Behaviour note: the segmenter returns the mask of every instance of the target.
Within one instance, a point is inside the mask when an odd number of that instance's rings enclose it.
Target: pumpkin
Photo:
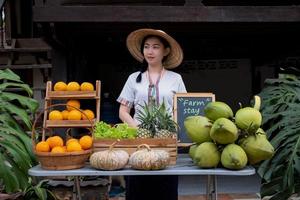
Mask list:
[[[97,169],[108,170],[115,170],[124,168],[127,164],[129,159],[129,156],[127,152],[123,150],[114,150],[114,145],[118,142],[114,142],[114,143],[110,145],[109,150],[101,151],[93,153],[90,157],[90,165],[95,168]]]
[[[157,170],[167,168],[165,167],[169,164],[170,158],[169,154],[167,151],[163,150],[153,150],[146,144],[142,144],[138,146],[138,150],[131,154],[130,158],[129,159],[129,164],[132,168],[142,170]],[[145,147],[145,149],[140,149],[141,147]]]

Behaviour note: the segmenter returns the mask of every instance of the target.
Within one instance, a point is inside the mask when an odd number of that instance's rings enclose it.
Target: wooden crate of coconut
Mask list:
[[[175,165],[177,157],[177,125],[172,119],[171,115],[167,112],[164,104],[163,103],[160,107],[144,105],[142,111],[138,113],[138,118],[141,123],[138,128],[132,128],[125,124],[117,124],[112,127],[104,122],[102,121],[95,124],[94,132],[94,151],[100,151],[108,149],[111,144],[117,140],[120,141],[115,145],[114,149],[121,149],[125,150],[130,154],[136,151],[138,146],[142,144],[146,144],[150,146],[151,149],[159,149],[164,150],[168,152],[170,156],[170,165]]]

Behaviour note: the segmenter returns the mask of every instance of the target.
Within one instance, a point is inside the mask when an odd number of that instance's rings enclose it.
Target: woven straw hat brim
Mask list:
[[[183,59],[183,52],[180,46],[175,39],[174,39],[163,31],[151,29],[139,29],[137,30],[132,32],[128,35],[126,44],[128,49],[132,56],[140,62],[143,62],[144,57],[141,52],[141,44],[144,38],[148,35],[152,35],[159,36],[163,38],[169,43],[170,47],[170,52],[164,62],[163,65],[165,68],[170,69],[174,68],[180,65]]]

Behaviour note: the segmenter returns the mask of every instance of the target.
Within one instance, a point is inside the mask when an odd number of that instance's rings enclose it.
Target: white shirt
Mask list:
[[[146,71],[142,75],[142,79],[140,83],[136,83],[136,79],[140,72],[136,72],[131,74],[128,78],[122,90],[120,95],[117,100],[118,102],[131,108],[134,106],[135,112],[133,119],[138,123],[139,123],[137,119],[137,112],[140,108],[140,105],[143,105],[148,102],[148,90],[150,82]],[[168,70],[164,70],[164,72],[161,77],[158,83],[158,89],[159,105],[164,101],[167,109],[173,117],[173,98],[175,93],[185,93],[186,89],[184,83],[180,74]]]

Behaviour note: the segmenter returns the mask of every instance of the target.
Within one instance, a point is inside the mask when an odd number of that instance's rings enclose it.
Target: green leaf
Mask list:
[[[0,84],[0,91],[5,91],[6,89],[11,87],[12,88],[16,88],[24,90],[26,93],[27,91],[27,95],[29,96],[32,96],[33,94],[33,92],[29,86],[29,85],[21,83],[15,83],[8,82]]]
[[[281,191],[283,192],[279,192],[277,193],[268,200],[287,200],[290,196],[291,192],[289,191],[290,192],[286,191]]]
[[[21,82],[22,83],[22,81],[20,79],[20,77],[9,69],[8,68],[4,70],[0,70],[0,80],[8,80],[17,82]]]
[[[15,162],[18,163],[20,169],[24,171],[25,172],[27,172],[28,169],[32,167],[29,156],[24,152],[16,146],[12,144],[8,141],[4,140],[0,140],[0,146],[4,147],[9,154],[10,154]]]
[[[28,129],[31,129],[31,125],[32,126],[30,118],[25,110],[14,105],[14,104],[7,102],[6,101],[6,106],[5,108],[9,113],[14,114],[20,117],[20,119],[24,122]]]
[[[270,196],[275,194],[276,192],[276,191],[280,190],[280,185],[282,181],[282,177],[277,177],[271,182],[270,182],[262,184],[261,191],[260,190],[261,196],[262,198],[266,196]]]
[[[13,192],[25,190],[30,184],[28,173],[28,169],[36,163],[36,159],[33,153],[32,148],[31,140],[29,136],[24,130],[31,130],[31,122],[30,115],[34,113],[38,107],[37,101],[27,96],[32,96],[33,92],[29,86],[21,81],[19,76],[10,70],[6,69],[4,70],[0,70],[0,158],[0,179],[1,184],[5,185],[5,192]],[[21,93],[16,94],[8,90],[12,88],[15,89],[20,89]],[[32,190],[28,192],[32,195]],[[26,95],[20,95],[24,93]]]
[[[6,193],[10,193],[15,192],[17,191],[19,187],[19,183],[17,178],[14,173],[10,170],[10,168],[6,162],[5,163],[5,159],[1,153],[0,155],[0,179],[2,179],[4,184],[5,188],[4,187]]]
[[[53,193],[49,190],[48,189],[48,181],[49,180],[45,179],[41,181],[36,185],[34,187],[33,185],[28,187],[25,191],[25,199],[32,199],[37,200],[35,199],[44,200],[53,200],[57,199]]]
[[[300,154],[300,149],[298,146],[298,155],[293,158],[294,165],[295,169],[300,176],[300,158],[299,160]]]
[[[39,200],[47,200],[47,191],[46,193],[45,189],[38,187],[34,187],[34,189],[35,193]]]
[[[0,139],[1,137],[6,139],[6,140],[10,141],[14,144],[18,146],[20,148],[26,150],[25,146],[20,140],[17,136],[10,134],[9,129],[8,129],[4,127],[0,127]]]
[[[280,79],[269,79],[265,81],[266,86],[259,95],[262,99],[262,107],[261,111],[263,118],[263,128],[266,132],[271,143],[275,149],[275,153],[272,159],[262,162],[258,168],[258,173],[267,183],[263,184],[261,188],[262,196],[267,195],[273,195],[271,199],[287,199],[296,191],[297,182],[299,179],[299,165],[300,155],[299,151],[300,139],[300,81],[296,79],[292,80]]]
[[[13,118],[10,114],[6,112],[7,113],[1,113],[0,116],[0,122],[2,122],[6,127],[10,127],[14,129],[19,132],[23,132],[23,130],[17,122],[15,118]]]
[[[27,171],[23,171],[19,168],[18,163],[15,162],[9,155],[5,155],[6,160],[11,166],[11,170],[18,179],[19,184],[19,188],[23,190],[24,190],[30,185],[29,180],[28,174]]]
[[[4,99],[5,98],[8,102],[9,101],[17,100],[24,108],[28,108],[32,113],[36,112],[39,106],[39,103],[34,99],[24,96],[12,93],[7,92],[3,92],[2,94]]]
[[[4,129],[8,132],[6,133],[17,135],[17,136],[22,142],[25,146],[28,153],[31,158],[31,159],[35,164],[36,162],[36,158],[32,150],[32,142],[30,137],[21,129],[17,123],[16,124],[13,118],[12,119],[9,115],[3,118],[5,118],[5,121],[9,121],[9,123],[5,123],[5,125],[3,125],[3,129]],[[1,117],[3,117],[3,115],[0,115],[0,120],[1,122]],[[8,126],[11,125],[13,126]]]

